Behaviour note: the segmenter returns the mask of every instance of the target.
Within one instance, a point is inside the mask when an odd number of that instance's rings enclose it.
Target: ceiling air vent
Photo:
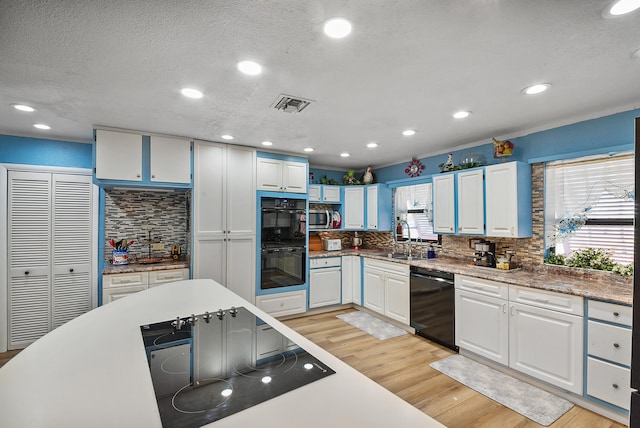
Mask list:
[[[300,112],[310,104],[315,101],[287,95],[281,94],[272,105],[273,108],[289,113],[293,113]]]

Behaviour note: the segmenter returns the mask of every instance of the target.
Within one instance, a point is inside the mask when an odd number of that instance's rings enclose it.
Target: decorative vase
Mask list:
[[[112,252],[112,264],[115,265],[127,265],[128,263],[129,253],[128,249],[122,250],[118,250],[114,249]]]

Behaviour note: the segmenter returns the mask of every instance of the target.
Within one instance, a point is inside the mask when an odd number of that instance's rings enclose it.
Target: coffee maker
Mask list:
[[[474,245],[475,249],[473,261],[476,266],[490,267],[495,268],[496,266],[495,248],[495,244],[488,241],[483,241],[477,243]]]

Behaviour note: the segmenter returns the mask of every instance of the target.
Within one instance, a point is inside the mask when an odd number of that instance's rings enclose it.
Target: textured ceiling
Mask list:
[[[609,20],[601,15],[609,0],[351,0],[206,0],[196,1],[0,0],[0,133],[90,142],[94,125],[98,125],[217,141],[226,133],[236,136],[233,143],[259,147],[262,140],[274,141],[273,149],[302,154],[307,145],[317,148],[309,157],[312,165],[349,169],[385,165],[489,141],[493,137],[510,137],[640,106],[640,59],[631,56],[640,48],[640,12]],[[346,39],[332,40],[321,33],[324,20],[340,15],[353,21],[354,31]],[[300,114],[289,114],[269,108],[280,93],[316,100]],[[235,63],[248,58],[263,64],[263,75],[251,78],[237,72]],[[552,90],[534,97],[519,92],[528,84],[550,81]],[[187,99],[178,92],[184,86],[199,88],[206,95],[200,100]],[[27,103],[38,110],[30,114],[11,109],[12,103]],[[450,115],[460,109],[474,112],[468,119],[454,120]],[[31,125],[37,121],[51,125],[50,131],[36,131]],[[402,137],[401,130],[416,128],[414,137]],[[378,149],[365,149],[366,142],[379,142]],[[345,160],[337,155],[344,150],[353,154]]]

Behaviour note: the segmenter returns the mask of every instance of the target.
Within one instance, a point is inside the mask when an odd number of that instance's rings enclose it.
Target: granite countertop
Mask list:
[[[125,265],[109,265],[101,271],[103,275],[127,273],[140,272],[145,272],[162,270],[179,269],[190,268],[190,261],[175,261],[171,259],[167,259],[158,263],[146,264],[132,262]]]
[[[632,278],[606,272],[582,270],[574,270],[561,267],[542,265],[538,268],[531,270],[518,269],[510,271],[481,267],[470,265],[464,260],[448,257],[440,257],[433,259],[414,260],[410,261],[389,258],[380,254],[385,251],[381,249],[369,249],[355,250],[348,249],[339,251],[309,251],[309,258],[355,255],[392,262],[412,265],[480,278],[498,281],[514,285],[528,287],[625,304],[632,305]]]

